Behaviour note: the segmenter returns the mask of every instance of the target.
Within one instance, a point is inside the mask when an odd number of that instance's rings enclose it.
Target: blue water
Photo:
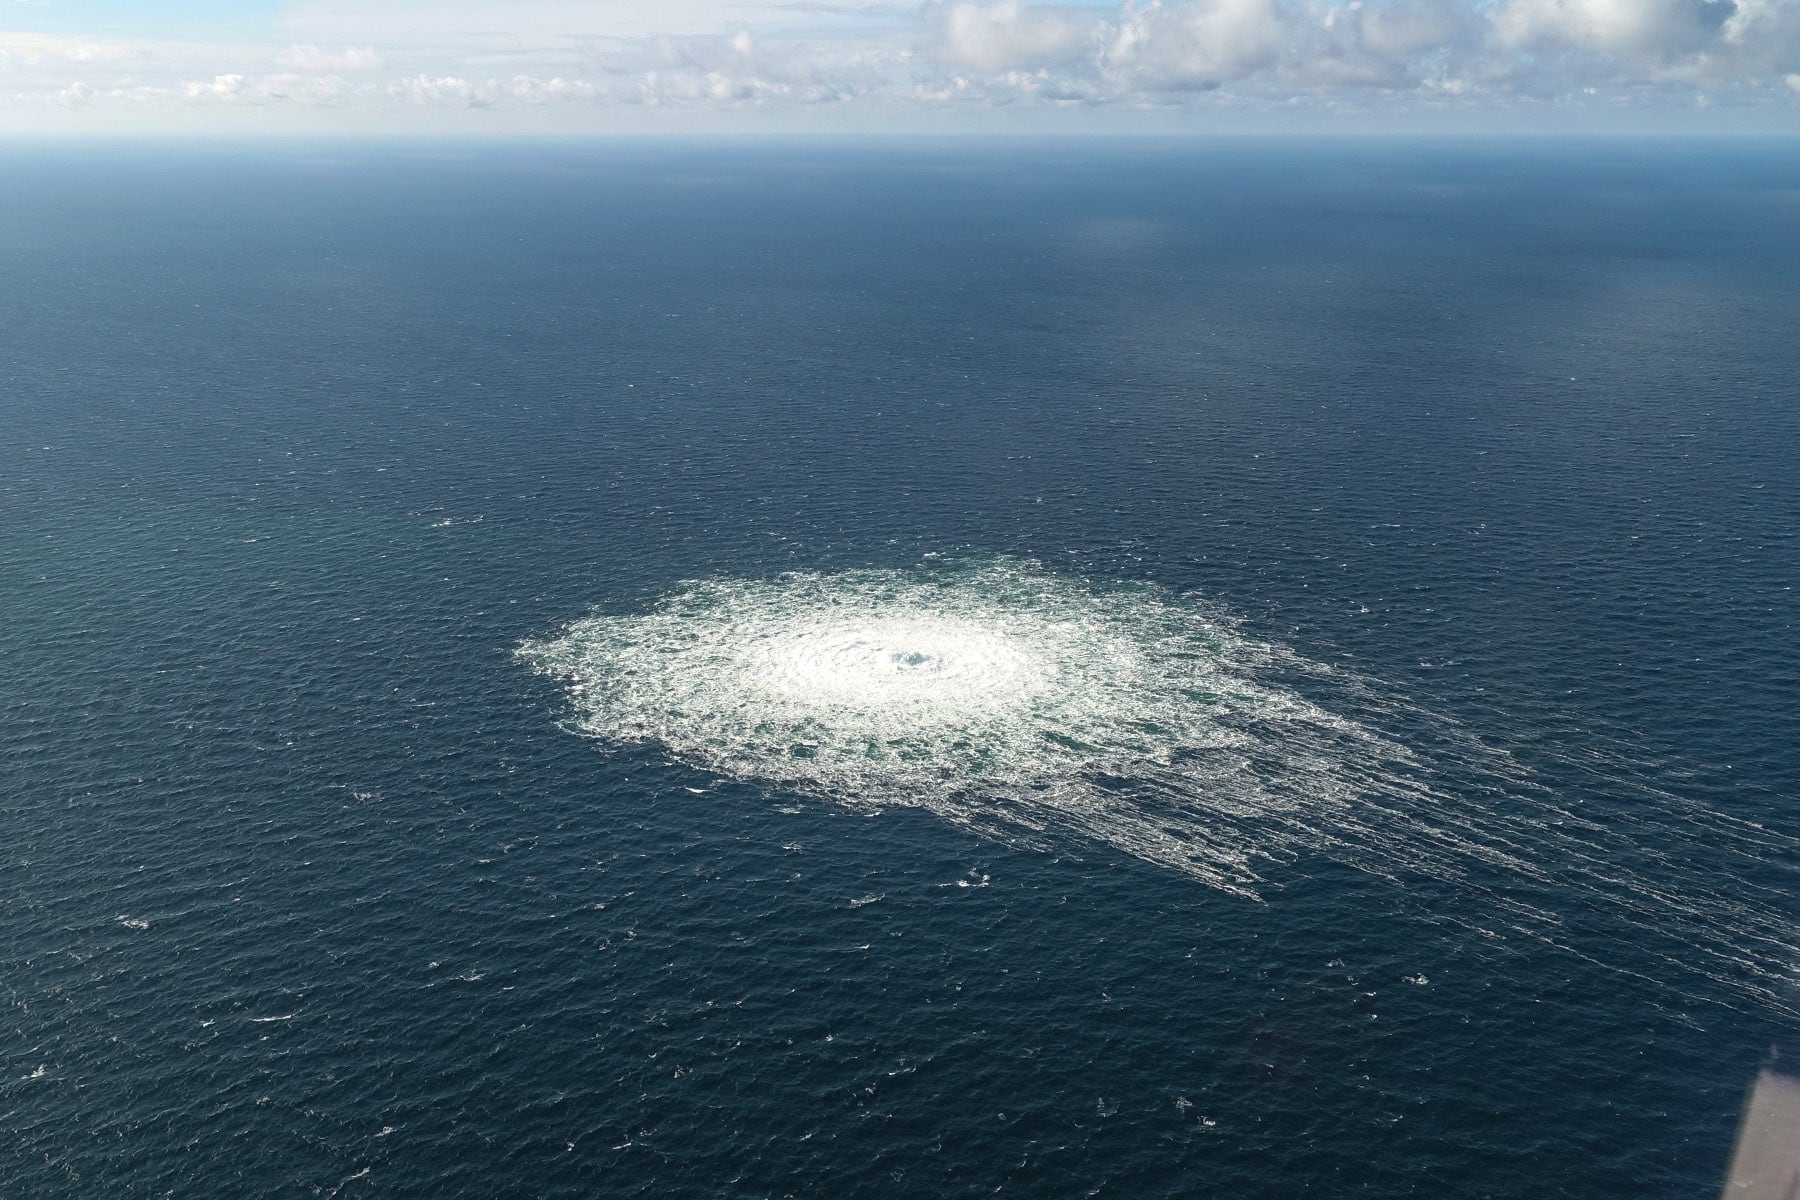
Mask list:
[[[1800,164],[1786,144],[957,144],[3,149],[0,159],[0,1196],[454,1197],[1003,1196],[1693,1197],[1716,1190],[1748,1078],[1795,1026],[1800,536]],[[1002,569],[1047,579],[1072,612],[1192,612],[1303,665],[1257,677],[1418,757],[1341,773],[1358,787],[1317,810],[1281,738],[1265,739],[1221,781],[1281,779],[1294,810],[1231,816],[1261,882],[1241,895],[1072,821],[1030,837],[859,784],[709,745],[711,711],[660,716],[688,742],[619,737],[517,652],[595,611],[631,624],[700,579],[764,598],[792,571],[826,596],[944,585],[981,613]],[[1205,813],[1224,793],[1115,765],[1086,787],[1144,826]],[[677,640],[708,649],[724,628],[700,610]],[[1039,761],[1012,742],[1008,770],[1029,791]],[[985,804],[979,763],[954,795]]]

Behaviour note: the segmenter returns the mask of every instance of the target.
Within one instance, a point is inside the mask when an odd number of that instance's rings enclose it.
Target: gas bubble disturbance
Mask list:
[[[1780,907],[1757,903],[1728,879],[1683,879],[1684,863],[1655,847],[1671,813],[1743,859],[1755,859],[1774,835],[1642,785],[1664,808],[1657,829],[1605,826],[1567,808],[1507,756],[1367,680],[1248,634],[1240,623],[1207,602],[1145,585],[1096,586],[1022,560],[990,557],[905,570],[874,569],[686,582],[645,613],[588,615],[554,639],[526,642],[518,654],[535,668],[568,681],[575,729],[613,744],[657,744],[675,759],[710,772],[870,810],[910,806],[1009,844],[1039,848],[1093,841],[1245,898],[1262,899],[1281,866],[1322,855],[1390,880],[1434,876],[1488,892],[1492,924],[1560,944],[1562,916],[1541,897],[1560,894],[1604,901],[1634,926],[1676,944],[1661,955],[1684,971],[1747,987],[1765,1001],[1781,996],[1798,951]],[[1415,750],[1389,730],[1398,724],[1429,739],[1429,755]]]

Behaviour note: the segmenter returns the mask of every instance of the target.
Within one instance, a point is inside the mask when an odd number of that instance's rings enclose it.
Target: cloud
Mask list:
[[[1503,0],[1492,15],[1495,45],[1511,54],[1508,65],[1523,68],[1526,57],[1549,64],[1564,76],[1581,76],[1585,82],[1647,82],[1741,85],[1751,83],[1774,85],[1783,74],[1800,66],[1800,0]]]
[[[506,90],[508,97],[529,104],[542,105],[576,101],[589,102],[605,98],[608,93],[604,86],[578,79],[566,80],[560,77],[543,79],[521,75],[510,80]]]
[[[381,69],[384,60],[372,47],[347,46],[336,52],[326,51],[313,44],[294,44],[281,52],[276,59],[278,65],[289,71],[308,73],[333,73],[375,71]]]
[[[463,77],[449,75],[438,77],[421,74],[414,77],[393,82],[388,87],[388,94],[414,104],[429,106],[484,107],[492,103],[497,96],[497,86],[491,80],[487,85],[473,84]]]
[[[0,32],[0,69],[16,69],[47,66],[62,67],[87,64],[118,64],[148,57],[148,48],[145,44],[123,39],[102,39],[49,34]]]
[[[1785,75],[1800,71],[1800,0],[1188,0],[1132,2],[1098,23],[1103,46],[1096,55],[1085,51],[1093,36],[1065,16],[1015,3],[952,6],[963,13],[962,41],[946,37],[943,61],[960,69],[993,75],[1031,61],[1047,64],[1067,91],[1103,92],[1116,101],[1169,100],[1183,93],[1230,91],[1271,101],[1330,101],[1360,92],[1435,97],[1482,94],[1499,100],[1561,92],[1594,94],[1603,86],[1654,84],[1678,91],[1706,86],[1779,94]]]
[[[1455,111],[1479,125],[1484,115],[1537,104],[1693,112],[1702,98],[1717,109],[1793,115],[1800,104],[1800,0],[1124,0],[1116,8],[1008,0],[929,0],[925,3],[684,0],[648,5],[617,0],[391,0],[300,0],[285,17],[281,42],[204,42],[0,33],[0,77],[13,80],[15,105],[98,123],[108,111],[318,112],[324,128],[379,124],[398,129],[430,112],[433,128],[454,128],[450,113],[512,111],[544,128],[630,127],[632,113],[771,114],[840,110],[846,127],[944,120],[932,114],[1042,114],[1039,128],[1053,128],[1068,109],[1092,110],[1122,130],[1149,113],[1167,129],[1184,115]]]
[[[1495,27],[1503,45],[1525,49],[1574,48],[1627,59],[1667,60],[1696,53],[1717,35],[1735,6],[1713,0],[1506,0],[1495,13]]]
[[[240,102],[254,97],[247,79],[243,74],[221,74],[208,81],[195,81],[182,84],[182,93],[187,99],[195,101]]]
[[[1075,16],[1067,9],[1028,5],[1017,0],[983,4],[963,1],[934,6],[940,34],[938,54],[944,62],[981,71],[999,72],[1025,66],[1064,60],[1093,39],[1100,22]]]
[[[757,25],[786,22],[805,17],[838,17],[885,11],[892,7],[875,0],[812,6],[764,0],[604,0],[384,0],[304,0],[290,8],[283,25],[296,40],[324,44],[347,42],[362,44],[449,44],[486,34],[501,34],[523,45],[555,44],[572,37],[637,38],[720,34],[734,24]]]
[[[1449,0],[1391,0],[1387,3],[1351,3],[1343,10],[1344,20],[1354,28],[1356,38],[1368,52],[1386,61],[1410,61],[1421,55],[1437,55],[1449,50],[1465,50],[1480,38],[1479,19],[1472,7]]]
[[[1107,65],[1139,87],[1154,90],[1204,90],[1266,70],[1279,62],[1287,44],[1301,33],[1292,15],[1275,0],[1194,0],[1188,3],[1166,4],[1155,0],[1143,9],[1128,12],[1114,32],[1106,57]]]
[[[171,86],[144,85],[103,90],[85,89],[83,102],[124,104],[139,108],[176,106],[206,108],[271,108],[291,105],[328,108],[352,103],[367,96],[369,87],[351,84],[341,77],[283,73],[255,76],[232,72],[207,79],[185,81]]]

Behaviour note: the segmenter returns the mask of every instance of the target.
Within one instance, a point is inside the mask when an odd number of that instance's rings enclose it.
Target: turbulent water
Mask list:
[[[1405,785],[1396,774],[1412,758],[1404,748],[1354,721],[1326,712],[1281,683],[1282,672],[1306,672],[1311,664],[1238,632],[1216,612],[1145,588],[1095,590],[1024,563],[1002,561],[922,572],[794,573],[769,581],[712,581],[691,585],[642,616],[591,616],[556,641],[528,644],[524,657],[573,681],[582,730],[617,741],[656,741],[680,758],[725,774],[796,788],[860,806],[918,805],[957,823],[1008,833],[1076,832],[1246,894],[1257,884],[1256,859],[1282,858],[1362,824],[1367,808]]]
[[[1673,984],[1687,971],[1743,986],[1767,1003],[1786,1004],[1787,964],[1800,958],[1785,900],[1697,888],[1657,846],[1656,830],[1623,818],[1599,825],[1559,804],[1515,761],[1373,683],[1254,637],[1214,605],[1144,586],[1095,586],[1019,559],[937,562],[915,571],[792,572],[771,580],[693,581],[641,614],[587,616],[554,640],[525,643],[522,658],[569,683],[578,731],[616,744],[651,743],[695,767],[872,810],[906,805],[1016,845],[1044,848],[1086,838],[1249,899],[1258,898],[1266,867],[1324,854],[1387,880],[1424,876],[1465,883],[1487,878],[1491,923],[1555,941],[1566,912],[1600,904],[1679,945],[1661,973]],[[1677,810],[1691,832],[1748,859],[1800,850],[1800,843],[1662,795],[1658,808]],[[1382,728],[1401,714],[1427,734],[1441,758],[1422,757]],[[1555,883],[1559,893],[1549,911],[1508,892],[1520,882]],[[1307,697],[1322,690],[1337,696],[1335,712]]]

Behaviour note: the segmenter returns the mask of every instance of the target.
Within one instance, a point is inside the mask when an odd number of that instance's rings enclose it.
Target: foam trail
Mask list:
[[[579,730],[616,743],[655,743],[693,766],[867,808],[914,806],[1012,844],[1044,846],[1091,839],[1245,897],[1260,898],[1276,865],[1324,854],[1388,879],[1440,877],[1494,892],[1495,923],[1555,940],[1562,917],[1511,883],[1574,886],[1651,929],[1680,931],[1682,968],[1714,978],[1756,976],[1767,957],[1792,962],[1795,938],[1778,905],[1741,901],[1727,887],[1685,886],[1678,863],[1655,873],[1616,864],[1657,858],[1647,844],[1619,853],[1622,835],[1562,809],[1507,758],[1365,682],[1248,635],[1217,609],[1146,586],[1099,589],[1015,559],[990,559],[912,571],[871,570],[687,583],[645,614],[588,616],[554,639],[528,643],[519,652],[538,669],[570,679]],[[1382,729],[1393,724],[1430,729],[1431,762]],[[1686,818],[1730,834],[1725,821],[1688,810]],[[1307,695],[1331,695],[1332,710]]]

